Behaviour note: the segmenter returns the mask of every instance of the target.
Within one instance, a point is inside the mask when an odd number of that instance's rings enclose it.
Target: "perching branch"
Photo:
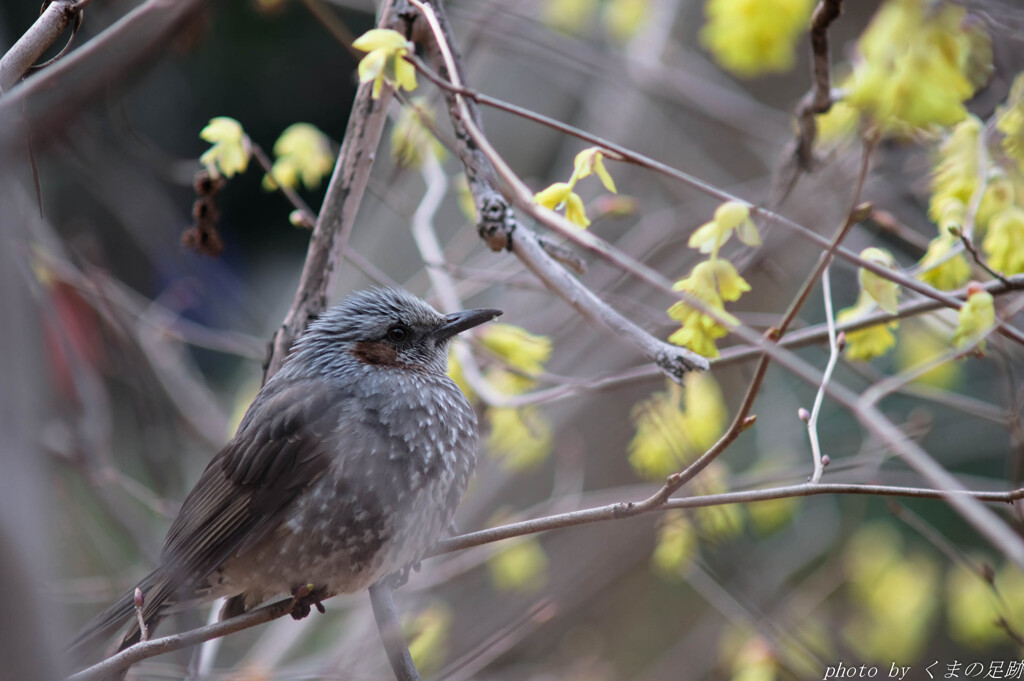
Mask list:
[[[429,555],[434,556],[517,537],[597,522],[623,519],[654,511],[673,509],[687,509],[829,494],[858,495],[928,499],[970,498],[980,502],[1012,504],[1024,499],[1024,488],[1000,492],[971,490],[947,492],[929,489],[893,486],[825,483],[794,485],[683,498],[669,498],[656,504],[621,502],[504,525],[440,540]],[[224,621],[199,627],[195,629],[137,644],[83,671],[69,677],[66,681],[93,681],[125,670],[139,661],[253,627],[283,617],[291,612],[293,599],[286,598]]]

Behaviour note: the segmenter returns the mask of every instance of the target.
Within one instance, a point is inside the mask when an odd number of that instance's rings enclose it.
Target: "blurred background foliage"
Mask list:
[[[231,116],[268,154],[289,125],[312,123],[335,153],[347,123],[358,58],[349,41],[374,25],[373,5],[363,0],[262,0],[213,4],[181,33],[166,54],[34,146],[43,219],[39,219],[30,165],[12,162],[14,188],[3,210],[32,222],[32,243],[20,245],[38,280],[32,293],[43,327],[45,417],[40,428],[53,579],[41,587],[67,633],[150,570],[174,510],[215,450],[227,440],[259,385],[266,342],[285,314],[301,268],[309,233],[288,223],[292,208],[252,164],[215,196],[223,253],[213,258],[184,249],[204,128],[213,117]],[[1022,659],[1024,577],[948,507],[937,501],[820,496],[659,514],[568,529],[429,559],[398,596],[417,663],[432,678],[584,679],[817,678],[837,662],[923,667],[934,661]],[[793,128],[791,111],[810,84],[807,34],[810,0],[478,0],[449,6],[471,86],[654,157],[756,204],[767,204]],[[644,496],[716,441],[741,398],[753,364],[730,363],[678,386],[650,376],[528,408],[480,408],[486,452],[457,519],[461,530]],[[461,195],[458,165],[397,105],[350,243],[371,270],[348,263],[333,298],[368,284],[396,282],[429,299],[431,290],[408,226],[425,188],[424,158],[439,158],[449,185],[435,225],[466,305],[501,307],[508,326],[490,325],[474,343],[491,386],[507,395],[585,380],[642,364],[639,354],[581,320],[510,257],[480,245]],[[884,413],[972,489],[1020,488],[1024,472],[1019,348],[993,337],[986,358],[947,362],[883,402]],[[278,622],[230,637],[202,664],[185,651],[140,663],[134,678],[181,678],[190,667],[212,678],[390,678],[364,594],[331,600],[326,616]],[[686,242],[720,205],[716,200],[642,169],[606,160],[618,194],[591,180],[576,186],[594,232],[673,279],[682,279],[701,258]],[[931,177],[960,117],[941,109],[947,120],[915,130],[887,124],[862,196],[886,214],[857,226],[845,243],[850,248],[884,247],[902,269],[921,260],[942,221]],[[815,390],[773,366],[754,407],[759,422],[683,491],[691,495],[802,482],[813,465],[799,408],[811,406]],[[1014,2],[972,0],[967,20],[947,3],[919,3],[918,25],[935,18],[985,34],[990,50],[984,76],[969,86],[965,110],[990,126],[1024,64],[1024,11]],[[775,323],[819,254],[816,247],[773,225],[759,225],[763,245],[755,251],[734,241],[722,249],[752,288],[728,312],[755,329]],[[846,216],[860,153],[852,116],[838,107],[822,123],[822,158],[778,210],[818,232],[830,236]],[[536,123],[485,108],[485,132],[511,165],[536,191],[570,176],[583,144]],[[829,480],[923,486],[921,479],[860,428],[855,418],[826,400],[819,425]],[[830,30],[836,81],[883,121],[879,108],[928,98],[912,91],[891,93],[856,70],[857,41],[875,14],[914,2],[850,2]],[[956,314],[902,322],[894,351],[874,360],[842,362],[834,379],[857,390],[948,349]],[[673,300],[594,260],[582,280],[602,298],[662,339],[680,328],[666,312]],[[0,3],[0,41],[9,45],[34,19],[34,6]],[[96,0],[87,11],[82,43],[126,12],[132,3]],[[832,273],[835,306],[853,306],[860,288],[856,270],[839,262]],[[451,137],[437,92],[421,79],[416,106],[434,111],[443,140]],[[825,319],[819,288],[799,318],[799,327]],[[297,187],[316,210],[327,181]],[[811,345],[799,355],[824,367],[828,348]],[[205,615],[186,612],[177,626],[195,626]],[[893,37],[868,34],[867,52]],[[1005,514],[1020,533],[1020,507]]]

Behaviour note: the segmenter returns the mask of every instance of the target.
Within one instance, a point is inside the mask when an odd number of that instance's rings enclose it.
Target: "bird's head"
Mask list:
[[[494,309],[477,309],[445,315],[440,314],[428,304],[404,290],[389,288],[374,288],[356,292],[320,316],[297,343],[295,355],[305,355],[317,368],[331,372],[337,365],[332,364],[332,358],[346,364],[355,363],[373,366],[426,370],[444,373],[447,367],[448,346],[456,334],[500,316],[502,311]]]

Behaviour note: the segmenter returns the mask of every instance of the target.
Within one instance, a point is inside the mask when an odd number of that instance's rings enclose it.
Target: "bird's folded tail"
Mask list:
[[[73,659],[91,657],[96,649],[119,630],[128,625],[127,631],[119,647],[120,651],[140,641],[141,634],[135,609],[135,588],[114,601],[111,606],[84,625],[69,645],[67,651]],[[150,634],[172,604],[174,587],[165,577],[160,570],[155,570],[140,581],[136,588],[143,593],[143,616]]]

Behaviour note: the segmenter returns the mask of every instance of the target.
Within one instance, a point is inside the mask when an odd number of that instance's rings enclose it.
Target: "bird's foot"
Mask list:
[[[419,572],[421,567],[421,561],[415,561],[408,564],[399,570],[393,573],[387,577],[388,585],[393,589],[399,588],[407,583],[411,571]]]
[[[322,614],[326,612],[325,608],[320,600],[327,595],[326,587],[316,587],[312,584],[305,584],[293,589],[292,593],[293,597],[293,601],[291,615],[293,619],[298,620],[306,618],[310,613],[313,606]]]

